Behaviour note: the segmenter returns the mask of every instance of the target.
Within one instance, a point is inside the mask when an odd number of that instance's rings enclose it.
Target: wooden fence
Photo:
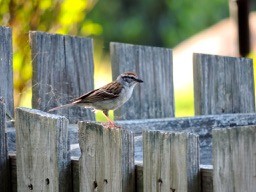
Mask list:
[[[112,192],[152,192],[158,191],[175,192],[200,192],[255,191],[256,131],[256,119],[252,60],[243,58],[235,58],[203,54],[194,54],[194,100],[196,117],[175,118],[172,59],[172,49],[133,45],[120,43],[110,43],[113,80],[120,73],[126,71],[135,71],[144,81],[143,85],[137,87],[131,100],[120,109],[115,112],[115,118],[122,129],[108,129],[95,122],[94,114],[85,109],[75,108],[57,111],[55,115],[44,112],[60,104],[93,88],[93,77],[94,69],[93,60],[92,39],[39,32],[30,32],[30,41],[32,53],[33,76],[32,103],[33,109],[21,108],[14,109],[13,105],[12,60],[12,32],[10,28],[0,27],[0,185],[0,192],[48,191],[87,192],[99,191]],[[9,121],[15,114],[15,124]]]

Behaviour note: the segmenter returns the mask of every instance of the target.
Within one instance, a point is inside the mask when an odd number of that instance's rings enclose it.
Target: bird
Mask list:
[[[117,79],[109,83],[104,86],[94,90],[88,92],[78,97],[73,99],[70,103],[50,109],[48,112],[74,106],[77,106],[85,108],[92,108],[95,110],[101,110],[106,118],[111,128],[112,126],[117,127],[114,123],[109,117],[109,113],[108,115],[109,110],[115,110],[122,106],[124,104],[130,99],[133,92],[135,86],[138,84],[143,82],[143,80],[139,79],[136,73],[132,72],[124,72],[117,77]]]

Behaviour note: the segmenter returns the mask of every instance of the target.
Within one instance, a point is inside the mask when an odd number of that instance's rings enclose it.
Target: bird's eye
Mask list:
[[[124,78],[123,76],[123,80],[129,83],[133,81],[132,79],[133,78],[129,76],[125,76]]]

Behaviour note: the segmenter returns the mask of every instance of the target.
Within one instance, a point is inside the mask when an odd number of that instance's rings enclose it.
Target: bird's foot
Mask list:
[[[121,127],[117,125],[112,121],[110,122],[102,123],[103,126],[110,129],[118,128],[122,128]]]

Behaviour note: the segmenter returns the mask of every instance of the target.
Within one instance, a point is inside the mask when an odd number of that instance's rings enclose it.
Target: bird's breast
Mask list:
[[[118,97],[115,98],[110,100],[105,100],[98,102],[93,103],[94,108],[101,110],[114,110],[120,107],[121,106],[130,99],[131,96],[133,91],[133,88],[123,88]]]

